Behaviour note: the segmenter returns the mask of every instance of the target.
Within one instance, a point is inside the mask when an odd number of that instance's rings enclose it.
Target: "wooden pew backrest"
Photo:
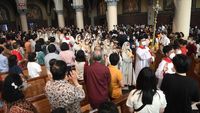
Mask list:
[[[51,107],[47,98],[44,94],[40,94],[42,95],[38,95],[34,97],[26,99],[31,102],[36,109],[38,113],[51,113]]]
[[[4,81],[8,74],[8,72],[4,73],[0,73],[1,79],[3,81]]]
[[[128,97],[129,93],[123,95],[119,98],[112,101],[118,106],[116,107],[120,107],[121,113],[130,113],[129,110],[129,109],[126,105],[126,101]]]
[[[28,98],[36,96],[44,93],[44,89],[46,84],[46,80],[47,76],[41,76],[39,77],[33,78],[28,80],[27,83],[31,85],[24,91],[24,93],[26,98]]]

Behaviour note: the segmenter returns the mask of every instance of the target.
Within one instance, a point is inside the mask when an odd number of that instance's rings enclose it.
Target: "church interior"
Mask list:
[[[200,23],[199,19],[200,15],[200,0],[0,0],[0,113],[135,113],[158,113],[161,111],[164,113],[196,113],[200,112]],[[156,100],[158,95],[163,99]],[[143,82],[150,85],[140,85]],[[184,92],[183,96],[176,96]],[[145,74],[150,75],[148,76],[145,80]],[[174,91],[173,96],[170,91]],[[175,77],[169,77],[170,75]],[[175,104],[181,104],[180,106]],[[140,100],[141,102],[135,101]]]

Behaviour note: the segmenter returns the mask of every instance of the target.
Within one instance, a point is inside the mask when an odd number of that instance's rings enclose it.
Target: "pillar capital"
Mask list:
[[[77,11],[81,11],[85,8],[84,7],[83,5],[76,6],[78,5],[73,5],[73,8]]]
[[[57,14],[63,14],[63,10],[55,10]]]
[[[76,8],[76,11],[82,11],[82,10],[84,7],[83,0],[73,0],[73,4],[72,5],[75,10]]]
[[[27,12],[27,0],[14,0],[16,1],[17,9],[19,14],[26,14]]]
[[[58,11],[56,10],[60,11],[58,10],[63,10],[63,0],[53,0],[55,5],[55,10]]]
[[[116,6],[118,1],[120,0],[105,0],[106,3],[107,1],[107,5],[110,6]]]

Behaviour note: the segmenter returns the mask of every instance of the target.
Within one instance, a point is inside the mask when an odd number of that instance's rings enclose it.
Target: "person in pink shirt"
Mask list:
[[[63,42],[60,47],[61,51],[59,54],[59,55],[63,61],[67,63],[68,66],[72,66],[75,65],[75,55],[73,51],[69,50],[69,45],[65,42]]]

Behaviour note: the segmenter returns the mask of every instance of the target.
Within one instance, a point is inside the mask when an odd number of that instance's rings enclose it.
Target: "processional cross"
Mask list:
[[[153,5],[154,15],[154,26],[153,33],[152,46],[154,49],[155,41],[155,36],[157,23],[157,19],[158,13],[161,8],[159,4],[159,0],[157,0],[155,5]]]

